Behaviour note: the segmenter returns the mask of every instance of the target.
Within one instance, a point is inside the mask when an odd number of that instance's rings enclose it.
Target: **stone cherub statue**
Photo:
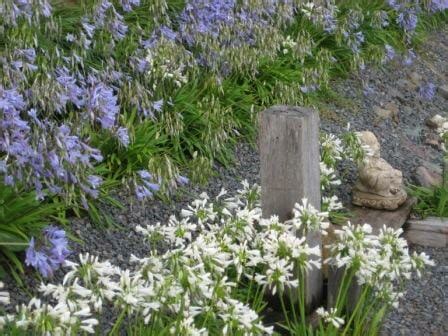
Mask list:
[[[386,161],[380,157],[380,145],[377,139],[373,133],[368,131],[360,132],[359,137],[362,145],[369,147],[370,152],[363,162],[358,165],[358,179],[353,189],[353,196],[352,203],[356,205],[377,209],[395,210],[407,200],[407,192],[404,190],[402,172],[394,168]]]

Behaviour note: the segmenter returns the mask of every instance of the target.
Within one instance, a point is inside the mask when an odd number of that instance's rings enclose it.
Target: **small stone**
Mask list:
[[[406,79],[402,78],[396,82],[397,86],[403,89],[414,89],[416,86],[410,81]]]
[[[378,106],[375,106],[374,109],[374,111],[376,115],[379,119],[384,120],[391,118],[393,116],[393,112],[390,110],[385,109]]]
[[[436,134],[428,134],[425,139],[424,142],[424,144],[428,145],[434,148],[434,149],[441,150],[441,141],[440,137]]]
[[[420,85],[422,81],[422,76],[416,72],[412,72],[409,76],[409,78],[412,84],[417,87],[420,86]]]
[[[438,90],[441,96],[445,98],[446,99],[448,99],[448,85],[443,85],[438,88]]]
[[[401,103],[405,103],[406,101],[406,99],[400,91],[401,90],[399,90],[395,88],[390,88],[389,93],[390,97],[395,98],[401,102]]]
[[[416,173],[416,179],[419,184],[420,185],[427,188],[431,188],[442,185],[442,176],[436,172],[432,171],[427,168],[423,166],[421,166],[417,168]]]
[[[431,128],[433,129],[437,129],[442,127],[442,126],[446,120],[445,118],[437,114],[438,115],[435,115],[431,118],[426,120],[426,125]]]
[[[424,143],[427,145],[428,145],[436,149],[439,149],[439,144],[438,140],[431,138],[427,138]]]
[[[392,102],[388,102],[384,107],[384,109],[390,111],[392,114],[392,119],[396,122],[400,121],[398,120],[399,112],[399,108],[396,103]]]

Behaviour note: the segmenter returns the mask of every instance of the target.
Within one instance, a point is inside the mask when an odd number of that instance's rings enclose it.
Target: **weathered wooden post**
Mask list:
[[[316,110],[307,108],[287,106],[274,106],[262,112],[260,116],[260,128],[259,139],[261,162],[261,197],[263,216],[266,218],[276,214],[282,222],[291,219],[293,207],[305,197],[316,209],[320,209],[321,199],[320,187],[319,116]],[[321,269],[314,269],[306,276],[306,305],[309,312],[322,302],[323,281]],[[307,235],[307,242],[312,247],[318,245],[322,248],[321,236],[319,232],[314,232]]]

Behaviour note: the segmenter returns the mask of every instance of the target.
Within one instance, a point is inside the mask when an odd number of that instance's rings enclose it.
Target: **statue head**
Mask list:
[[[369,131],[363,131],[358,133],[358,136],[362,146],[368,146],[370,150],[373,157],[378,158],[380,157],[380,144],[374,133],[373,133]]]

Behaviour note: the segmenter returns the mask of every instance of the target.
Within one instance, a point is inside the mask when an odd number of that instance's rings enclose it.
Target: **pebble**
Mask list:
[[[441,185],[442,183],[442,176],[436,172],[432,171],[426,167],[422,166],[421,166],[417,168],[416,173],[416,179],[418,183],[418,185],[428,188]]]
[[[446,99],[448,99],[448,85],[443,85],[439,87],[438,90],[440,94],[440,95]]]
[[[427,119],[426,121],[426,125],[431,128],[433,129],[437,129],[441,127],[446,120],[445,118],[438,114],[437,114],[432,117]]]

